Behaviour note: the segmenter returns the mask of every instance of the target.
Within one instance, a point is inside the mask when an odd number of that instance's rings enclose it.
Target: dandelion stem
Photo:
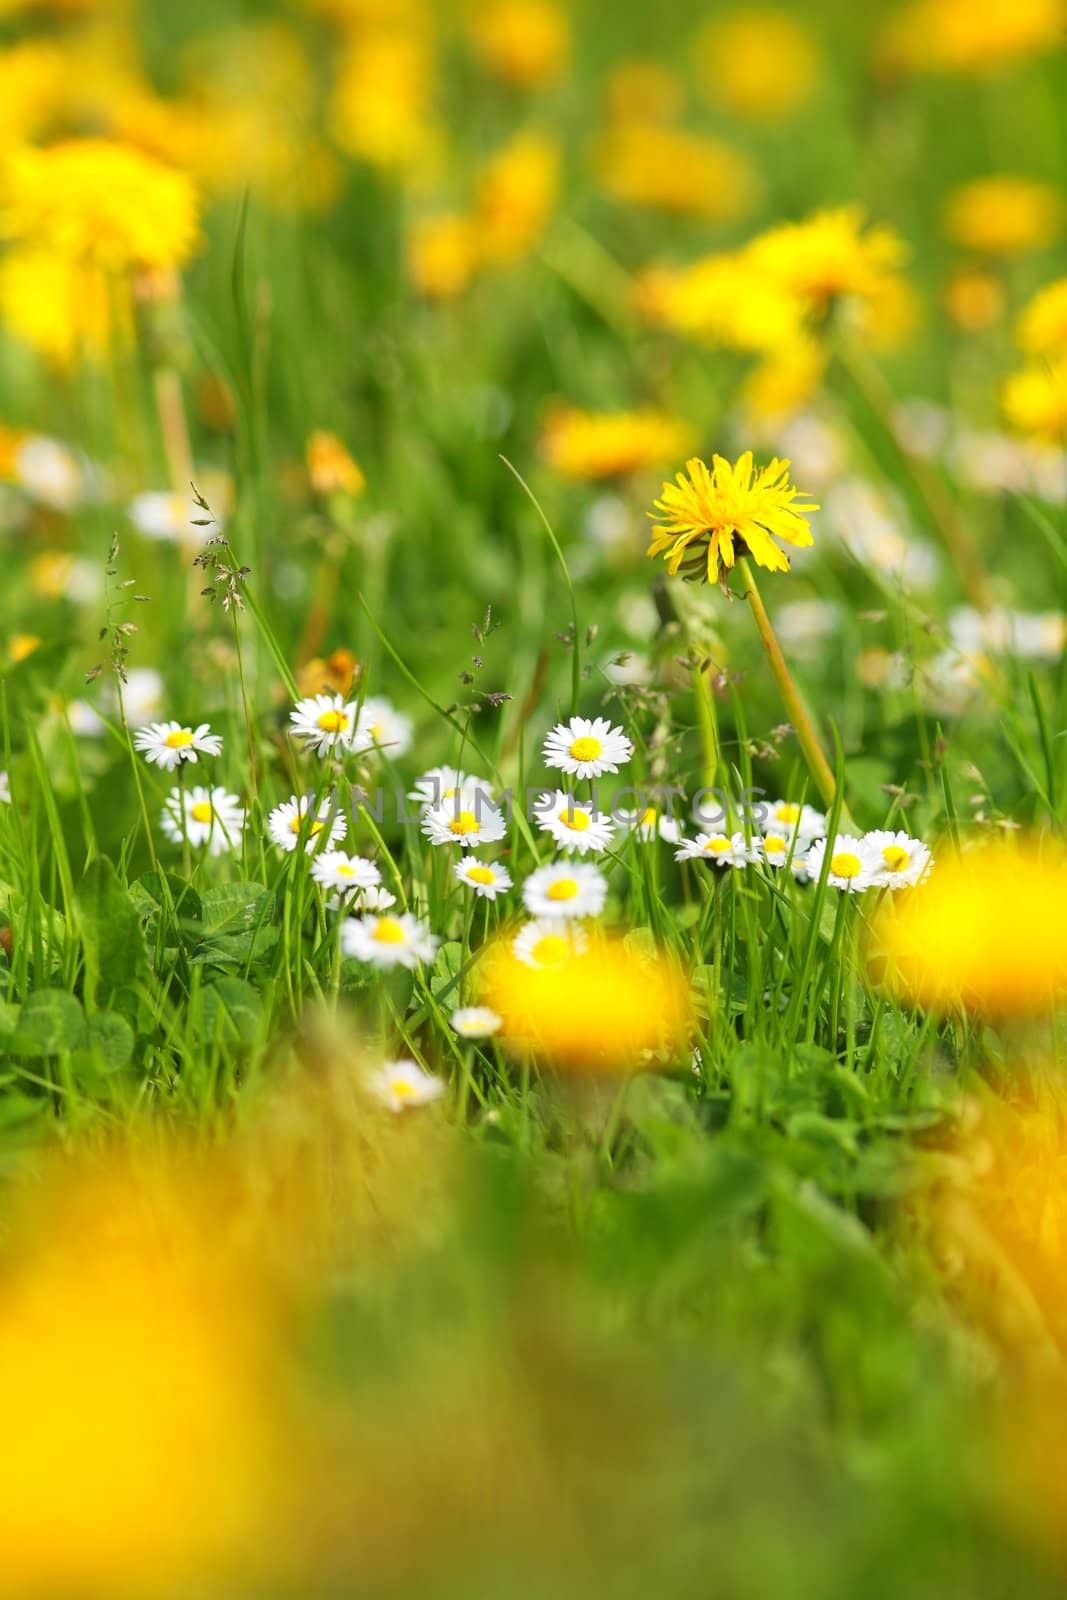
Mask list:
[[[812,778],[827,808],[833,806],[836,790],[834,775],[821,746],[819,738],[790,671],[765,608],[753,573],[746,557],[740,557],[736,565],[744,586],[744,597],[748,602],[791,723],[796,734]],[[843,800],[840,818],[848,829],[856,827]]]

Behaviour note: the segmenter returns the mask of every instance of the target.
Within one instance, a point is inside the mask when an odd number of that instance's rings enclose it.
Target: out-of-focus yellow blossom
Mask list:
[[[340,647],[324,658],[311,658],[297,670],[297,686],[301,696],[311,696],[321,693],[339,693],[347,696],[360,669],[356,656],[348,649]]]
[[[792,16],[780,9],[757,7],[741,10],[703,25],[695,42],[695,54],[702,85],[709,98],[735,116],[766,122],[794,114],[810,102],[820,74],[820,54],[810,32]]]
[[[1013,256],[1044,248],[1054,241],[1061,231],[1064,204],[1054,188],[1038,181],[1010,175],[992,175],[961,186],[949,195],[945,210],[945,231],[954,242],[977,253],[994,256]]]
[[[658,123],[626,122],[607,130],[600,143],[596,163],[598,176],[606,192],[619,201],[671,213],[716,221],[734,221],[750,211],[759,191],[758,178],[748,158],[729,144]]]
[[[746,416],[754,422],[773,420],[781,421],[801,411],[818,391],[824,376],[828,358],[824,347],[814,339],[800,336],[776,351],[769,352],[747,377],[742,386],[742,402]]]
[[[945,306],[953,322],[965,332],[980,332],[995,326],[1002,321],[1005,313],[1005,295],[1002,283],[994,274],[979,268],[964,268],[952,275],[945,288],[944,297]]]
[[[665,1064],[684,1044],[691,1017],[690,994],[683,975],[664,955],[634,951],[621,941],[594,937],[586,950],[552,967],[534,968],[515,958],[509,949],[492,951],[487,959],[485,1001],[502,1019],[501,1037],[511,1048],[528,1049],[552,1066],[587,1072],[631,1072],[649,1068],[656,1056]]]
[[[430,299],[447,300],[462,295],[473,279],[479,262],[479,231],[472,220],[464,214],[449,212],[418,218],[411,224],[407,240],[407,271],[412,284],[419,293]]]
[[[43,149],[23,148],[10,153],[0,178],[0,229],[10,238],[53,251],[71,261],[93,264],[108,272],[124,272],[143,265],[162,267],[181,265],[192,253],[198,241],[196,193],[189,177],[129,146],[103,139],[68,140]]]
[[[477,55],[492,74],[508,84],[523,90],[534,89],[556,78],[566,65],[570,46],[570,31],[566,10],[554,0],[486,0],[476,8],[471,24],[472,42]]]
[[[615,68],[607,82],[605,100],[607,114],[612,121],[641,123],[672,122],[681,113],[686,95],[678,77],[663,66],[653,62],[627,61]]]
[[[929,882],[903,896],[896,896],[877,921],[871,950],[891,993],[940,1012],[962,1006],[981,1015],[1004,1016],[1042,1013],[1052,1009],[1067,980],[1067,925],[1061,913],[1067,890],[1067,856],[1060,845],[1022,841],[981,846],[940,862]]]
[[[541,235],[556,200],[559,177],[559,149],[553,141],[533,133],[520,133],[488,161],[478,180],[475,196],[474,218],[479,234],[479,254],[483,260],[492,263],[506,263],[520,258],[532,248]]]
[[[548,413],[539,447],[545,460],[564,477],[575,480],[600,480],[620,476],[651,466],[657,466],[683,455],[693,446],[692,428],[675,418],[653,410],[611,413],[590,412],[562,405]]]
[[[309,436],[306,447],[306,461],[309,479],[314,492],[319,495],[328,496],[338,492],[354,497],[361,495],[367,486],[362,470],[335,434],[326,430],[317,430]]]
[[[16,663],[23,661],[35,652],[41,645],[42,641],[39,636],[30,634],[15,634],[7,641],[7,654],[10,661]]]
[[[801,222],[778,225],[753,240],[745,253],[750,267],[798,298],[808,314],[819,319],[843,303],[854,316],[876,310],[897,287],[905,249],[895,231],[883,225],[864,226],[864,212],[858,205],[820,212]]]
[[[877,60],[888,71],[928,70],[980,74],[996,71],[1061,44],[1067,23],[1066,0],[914,0],[890,19],[877,46]]]
[[[1009,424],[1020,432],[1063,444],[1067,441],[1067,355],[1020,370],[1005,379],[1001,397],[1002,409]]]
[[[382,29],[354,37],[342,61],[332,100],[332,125],[339,144],[351,154],[388,172],[413,172],[435,158],[439,138],[433,119],[433,61],[430,43],[422,33]]]
[[[65,62],[63,54],[53,43],[30,40],[0,51],[0,142],[4,148],[39,138],[53,123],[63,104],[65,81]]]
[[[243,1564],[276,1509],[279,1457],[269,1421],[279,1379],[255,1318],[265,1310],[252,1282],[211,1260],[183,1195],[153,1193],[142,1183],[82,1171],[78,1187],[44,1198],[49,1229],[8,1262],[0,1308],[0,1396],[8,1445],[0,1478],[0,1544],[4,1551],[3,1586],[20,1595],[171,1593]]]
[[[770,570],[789,570],[789,559],[774,540],[801,548],[814,543],[807,515],[819,507],[804,500],[802,492],[789,482],[789,461],[775,458],[764,468],[755,468],[752,452],[747,450],[734,465],[716,454],[711,468],[695,457],[673,483],[664,483],[661,499],[655,502],[653,539],[646,554],[653,558],[663,557],[672,576],[679,573],[716,583],[740,556],[751,555],[757,564]]]
[[[15,482],[17,473],[17,456],[19,448],[27,436],[24,430],[14,429],[0,423],[0,482]]]
[[[1020,316],[1018,328],[1018,342],[1022,349],[1032,355],[1067,354],[1067,277],[1056,280],[1039,291],[1029,302]]]
[[[130,331],[127,323],[115,329],[115,316],[124,317],[123,304],[109,295],[107,276],[93,265],[73,260],[50,249],[20,245],[0,258],[0,316],[9,330],[59,367],[70,367],[83,358],[99,358],[116,335],[123,337]]]
[[[743,252],[719,254],[703,258],[685,268],[654,268],[639,281],[639,303],[647,316],[694,337],[701,337],[716,345],[750,351],[772,350],[801,334],[804,308],[796,295],[777,281],[753,271]]]

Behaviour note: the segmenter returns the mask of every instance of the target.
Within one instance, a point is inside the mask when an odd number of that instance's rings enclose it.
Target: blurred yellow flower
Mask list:
[[[1044,287],[1030,300],[1020,316],[1018,328],[1018,341],[1022,349],[1032,355],[1067,354],[1067,277],[1063,277]]]
[[[32,39],[0,51],[0,142],[6,148],[38,138],[52,126],[64,103],[65,63],[63,52],[51,42]]]
[[[351,154],[388,172],[410,172],[420,168],[437,154],[438,134],[433,119],[433,62],[428,41],[422,33],[382,29],[354,37],[342,61],[333,94],[332,109],[333,129],[339,144]]]
[[[10,661],[14,663],[18,663],[26,659],[40,648],[42,641],[39,636],[30,634],[15,634],[7,641],[7,654]]]
[[[466,290],[473,278],[479,262],[479,232],[472,220],[465,215],[449,212],[416,219],[409,228],[407,242],[407,270],[411,283],[419,293],[430,299],[446,300],[458,297]]]
[[[1010,175],[991,175],[959,187],[949,195],[945,210],[945,231],[954,242],[977,253],[994,256],[1011,256],[1045,248],[1060,234],[1063,218],[1063,202],[1054,188],[1038,181]]]
[[[877,47],[878,60],[888,70],[929,70],[981,74],[998,70],[1061,44],[1067,23],[1067,0],[914,0],[889,20]]]
[[[475,191],[474,219],[479,231],[478,249],[482,260],[492,263],[509,263],[526,254],[540,238],[556,200],[559,176],[559,149],[553,141],[533,133],[520,133],[489,159],[479,176]]]
[[[197,200],[193,184],[186,175],[129,146],[103,139],[68,140],[43,149],[25,148],[9,153],[0,178],[0,230],[9,237],[110,272],[124,272],[138,266],[180,266],[192,253],[198,241]]]
[[[820,73],[820,53],[808,29],[782,9],[756,7],[738,10],[703,25],[695,39],[694,52],[702,85],[708,97],[734,115],[758,121],[778,119],[795,113],[809,103]]]
[[[536,968],[516,958],[508,947],[491,951],[486,960],[485,1001],[502,1019],[501,1039],[512,1049],[529,1050],[552,1066],[584,1072],[632,1072],[667,1063],[684,1045],[691,1017],[689,987],[679,968],[662,953],[640,951],[619,940],[593,937],[584,951],[574,952],[558,965]]]
[[[741,152],[719,140],[687,132],[656,122],[624,122],[604,132],[596,157],[597,174],[606,192],[619,201],[671,213],[718,221],[733,221],[750,212],[758,193],[758,179],[750,160]]]
[[[585,411],[565,405],[551,410],[546,420],[540,446],[543,458],[564,477],[576,480],[600,480],[620,476],[675,459],[692,447],[692,429],[672,416],[652,410],[603,413]]]
[[[897,289],[905,248],[896,233],[885,225],[864,226],[864,212],[858,205],[819,212],[802,222],[777,225],[752,241],[745,252],[749,267],[796,296],[809,315],[821,318],[844,302],[851,315],[869,314]]]
[[[795,414],[806,406],[822,383],[828,360],[825,348],[816,340],[801,336],[766,355],[744,381],[741,393],[745,415],[754,422],[772,420],[781,421]]]
[[[980,1015],[1005,1016],[1041,1013],[1053,1008],[1067,980],[1067,925],[1061,911],[1067,895],[1067,855],[1059,845],[1024,841],[977,846],[954,858],[941,859],[929,882],[892,900],[877,920],[870,953],[884,984],[895,996],[943,1012],[961,1006]]]
[[[954,323],[966,332],[981,332],[1002,322],[1005,311],[1005,295],[1002,283],[993,273],[979,268],[965,268],[953,273],[945,288],[944,295],[945,307]]]
[[[306,461],[310,483],[315,494],[326,496],[339,492],[354,497],[361,495],[367,486],[363,472],[336,435],[326,430],[317,430],[309,436],[306,446]]]
[[[1009,424],[1020,432],[1063,444],[1067,438],[1067,355],[1017,371],[1005,380],[1001,397],[1002,410]]]
[[[774,458],[766,468],[755,468],[752,452],[747,450],[734,465],[716,454],[711,469],[699,458],[691,459],[673,484],[665,484],[652,516],[656,526],[648,557],[665,557],[669,573],[718,582],[740,557],[748,555],[767,570],[788,570],[790,561],[775,542],[776,538],[798,548],[814,543],[806,515],[820,508],[803,500],[802,492],[788,482],[789,461]]]
[[[747,351],[772,350],[801,334],[805,308],[796,294],[775,280],[755,272],[743,252],[710,255],[682,268],[653,268],[638,281],[638,302],[646,316],[693,337],[700,337],[715,345]]]
[[[621,122],[631,121],[640,124],[673,121],[681,112],[685,96],[684,88],[677,76],[662,65],[651,61],[626,61],[616,67],[608,79],[605,96],[606,110],[610,119]]]
[[[477,8],[471,25],[473,45],[478,56],[491,73],[510,85],[525,90],[534,89],[557,77],[567,63],[570,44],[570,29],[565,9],[554,0],[487,0]]]
[[[117,332],[124,335],[129,331],[127,324],[116,330],[113,316],[122,314],[121,302],[112,303],[105,274],[93,265],[73,260],[53,250],[20,245],[0,258],[0,317],[11,332],[59,367],[69,367],[86,358],[97,358],[105,352]]]

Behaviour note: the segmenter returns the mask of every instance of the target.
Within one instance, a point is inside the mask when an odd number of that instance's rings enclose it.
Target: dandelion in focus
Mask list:
[[[745,452],[734,465],[716,454],[711,469],[699,458],[689,460],[684,474],[679,473],[674,484],[664,484],[661,498],[655,504],[655,534],[646,554],[653,558],[663,557],[672,576],[701,577],[714,584],[742,557],[750,553],[758,564],[770,570],[788,571],[789,561],[775,540],[800,548],[813,544],[808,515],[819,508],[788,481],[789,462],[773,459],[767,467],[755,468],[752,452]]]

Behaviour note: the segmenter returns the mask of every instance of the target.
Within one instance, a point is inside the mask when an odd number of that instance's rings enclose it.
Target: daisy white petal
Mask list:
[[[387,699],[380,697],[366,699],[359,711],[358,720],[353,737],[353,749],[360,754],[377,749],[393,761],[410,750],[413,740],[413,725],[410,718],[396,710]]]
[[[507,831],[503,813],[489,798],[484,790],[459,790],[453,797],[425,810],[421,825],[422,831],[434,845],[458,844],[472,848],[502,839]]]
[[[875,886],[895,889],[910,887],[922,882],[933,868],[933,858],[928,846],[903,831],[874,830],[864,836],[864,844],[873,851],[879,863],[876,867],[874,881]]]
[[[347,823],[343,814],[328,796],[319,803],[314,795],[294,796],[272,810],[267,819],[268,831],[273,842],[286,852],[294,851],[302,835],[305,839],[304,849],[307,853],[339,844],[346,837]]]
[[[807,872],[811,880],[816,882],[821,878],[824,862],[829,853],[828,884],[841,891],[851,893],[862,892],[873,886],[880,862],[877,853],[863,838],[847,835],[838,835],[831,842],[821,838],[812,844],[806,855]]]
[[[381,874],[377,865],[366,858],[358,855],[350,855],[343,851],[327,851],[316,856],[311,868],[311,874],[314,880],[325,888],[339,890],[346,895],[377,887],[381,881]]]
[[[550,834],[560,849],[580,854],[599,853],[611,845],[615,832],[615,823],[611,816],[595,810],[591,803],[578,801],[563,791],[543,793],[535,808],[539,828]]]
[[[559,918],[543,918],[529,921],[513,936],[511,948],[516,958],[528,966],[544,970],[559,967],[584,950],[587,942],[581,929],[575,924]]]
[[[196,786],[185,792],[175,787],[167,797],[160,825],[165,836],[177,844],[187,840],[195,849],[207,844],[210,855],[216,856],[239,847],[245,823],[245,811],[238,798],[222,788]]]
[[[211,734],[209,724],[203,723],[194,728],[175,721],[152,723],[136,730],[133,737],[135,748],[144,754],[148,763],[157,765],[164,770],[174,770],[183,761],[196,763],[200,754],[216,756],[222,752],[222,737]]]
[[[543,752],[545,765],[561,769],[570,775],[583,779],[595,778],[605,773],[617,773],[620,765],[628,762],[633,755],[633,744],[620,727],[615,727],[604,717],[589,719],[575,716],[567,723],[558,724],[545,738]]]
[[[827,816],[808,805],[779,799],[762,804],[761,826],[765,834],[773,834],[807,843],[825,833]]]
[[[649,806],[641,810],[632,810],[613,813],[615,817],[633,835],[643,842],[651,842],[658,838],[670,843],[677,844],[681,842],[681,829],[677,820],[667,813],[660,811],[654,806]]]
[[[719,833],[702,833],[692,840],[686,840],[675,853],[675,860],[705,859],[721,867],[742,868],[758,859],[756,848],[747,842],[743,833],[737,832],[730,835]]]
[[[490,1008],[481,1006],[473,1006],[455,1009],[450,1019],[453,1030],[462,1037],[469,1039],[480,1039],[489,1037],[498,1032],[502,1025],[502,1018]]]
[[[342,925],[340,931],[342,954],[384,969],[400,966],[413,970],[420,962],[432,960],[438,940],[410,912],[349,918]]]
[[[597,916],[603,909],[608,889],[607,880],[597,867],[589,863],[562,861],[538,869],[525,880],[522,891],[524,906],[533,918],[579,918]]]
[[[445,1085],[441,1079],[426,1072],[414,1062],[407,1060],[385,1063],[369,1076],[368,1083],[374,1096],[390,1109],[396,1112],[433,1102],[444,1093]]]
[[[512,878],[505,868],[479,860],[476,856],[467,856],[455,864],[453,870],[458,881],[467,885],[480,897],[493,900],[512,887]]]
[[[310,749],[316,750],[323,759],[335,749],[347,750],[351,746],[356,728],[357,708],[354,702],[346,702],[341,694],[320,693],[298,701],[289,716],[294,734],[304,739]]]
[[[481,787],[488,793],[487,787],[479,780],[452,766],[441,766],[430,769],[416,780],[414,787],[406,796],[409,800],[425,808],[432,808],[454,798],[461,791]]]

